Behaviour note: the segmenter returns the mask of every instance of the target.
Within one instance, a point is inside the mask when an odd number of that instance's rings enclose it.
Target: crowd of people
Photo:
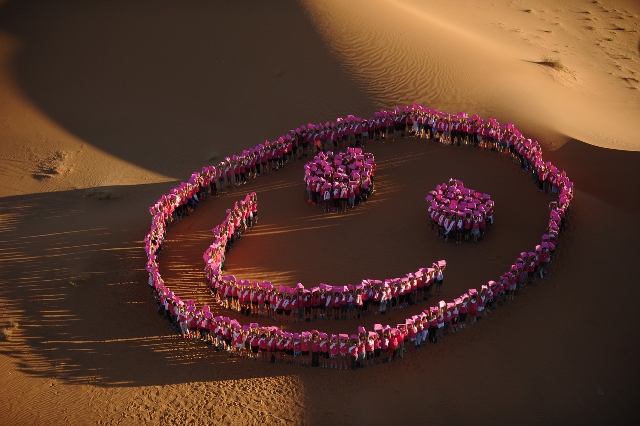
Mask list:
[[[428,268],[423,268],[399,278],[380,280],[365,279],[357,285],[335,286],[322,283],[315,287],[307,289],[299,282],[296,287],[276,286],[271,283],[236,279],[235,275],[223,275],[210,267],[210,262],[206,267],[206,274],[211,286],[211,292],[216,302],[223,307],[251,317],[262,317],[281,322],[309,322],[325,319],[344,320],[365,317],[371,315],[384,315],[389,311],[405,308],[427,300],[431,297],[435,287],[435,294],[439,295],[444,278],[443,273],[447,263],[443,259]]]
[[[307,162],[304,167],[305,171],[304,180],[307,193],[307,201],[322,208],[323,212],[335,212],[346,213],[347,209],[353,209],[362,202],[367,200],[374,190],[374,179],[376,166],[373,154],[364,152],[361,147],[349,147],[345,152],[319,151],[312,161]]]
[[[239,202],[235,203],[233,208],[226,210],[227,215],[224,221],[212,229],[214,238],[212,243],[203,254],[203,258],[205,262],[205,273],[208,278],[214,274],[218,275],[224,268],[224,262],[226,257],[226,253],[234,246],[235,242],[241,239],[243,234],[248,231],[258,223],[258,208],[257,194],[252,192]]]
[[[493,119],[486,120],[463,113],[452,115],[415,105],[377,112],[374,118],[366,119],[350,116],[332,123],[302,126],[291,131],[274,142],[266,142],[237,156],[229,157],[217,166],[207,166],[160,198],[150,209],[152,217],[150,230],[144,240],[150,284],[157,299],[159,312],[167,318],[185,338],[199,339],[231,355],[269,362],[283,362],[315,367],[362,368],[403,358],[405,354],[476,323],[495,308],[513,300],[520,288],[546,276],[560,233],[564,231],[575,189],[565,173],[542,159],[542,149],[538,143],[525,138],[512,124],[502,125]],[[523,251],[498,279],[489,281],[478,289],[473,288],[449,302],[443,300],[396,325],[375,324],[369,332],[361,325],[354,334],[330,334],[315,330],[298,333],[286,332],[275,326],[262,326],[256,322],[243,325],[227,316],[214,316],[208,305],[198,309],[192,299],[184,302],[165,285],[158,268],[166,231],[171,223],[184,217],[202,201],[226,187],[244,184],[248,179],[277,170],[289,162],[308,155],[335,149],[357,148],[372,140],[404,135],[430,139],[443,144],[470,145],[511,156],[531,175],[539,190],[551,194],[548,224],[539,244],[530,251]],[[404,308],[415,302],[428,299],[433,287],[438,296],[443,280],[442,267],[438,273],[434,263],[431,274],[418,271],[401,278],[396,290],[396,282],[367,280],[356,286],[336,287],[325,285],[306,290],[300,283],[296,288],[279,287],[277,291],[270,283],[252,283],[221,274],[230,241],[238,239],[257,222],[257,196],[250,194],[230,210],[224,224],[215,228],[215,240],[205,256],[207,272],[216,299],[225,306],[251,316],[260,316],[293,321],[293,299],[297,301],[297,320],[310,321],[323,318],[361,318],[369,314],[382,314],[383,299],[387,302],[383,310]],[[288,295],[291,302],[285,306]]]
[[[477,192],[464,186],[463,182],[452,178],[448,182],[436,186],[435,191],[430,191],[426,199],[430,204],[428,211],[430,219],[429,228],[435,235],[446,242],[453,241],[459,243],[473,241],[474,243],[483,238],[485,231],[493,227],[493,212],[495,203],[490,198],[489,194]]]

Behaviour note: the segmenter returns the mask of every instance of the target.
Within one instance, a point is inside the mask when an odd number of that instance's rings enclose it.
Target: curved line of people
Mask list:
[[[183,217],[209,196],[217,193],[216,180],[224,169],[222,183],[227,175],[226,164],[232,161],[228,156],[218,167],[207,166],[160,198],[149,210],[152,216],[151,228],[144,241],[150,285],[157,299],[159,312],[177,325],[185,338],[199,338],[210,343],[220,350],[227,350],[232,354],[270,362],[278,361],[304,365],[344,368],[359,368],[403,357],[406,351],[412,351],[447,335],[449,330],[456,332],[466,328],[467,318],[474,324],[494,308],[513,299],[521,287],[546,276],[560,233],[564,231],[569,216],[575,188],[564,172],[542,159],[542,149],[537,142],[525,138],[512,124],[502,125],[493,119],[486,120],[460,112],[454,116],[416,105],[376,112],[375,118],[364,120],[351,116],[336,121],[344,136],[337,139],[335,123],[302,126],[279,138],[276,142],[263,144],[238,156],[235,164],[260,157],[260,167],[248,165],[254,177],[306,156],[311,142],[316,149],[326,149],[329,141],[337,147],[348,145],[360,146],[370,139],[406,134],[421,138],[430,138],[445,144],[468,144],[510,155],[529,173],[540,191],[551,192],[553,199],[549,206],[549,223],[540,243],[532,251],[522,252],[509,269],[496,281],[491,280],[479,290],[472,289],[450,302],[442,301],[395,326],[376,324],[370,332],[358,326],[358,333],[331,335],[316,330],[300,333],[284,332],[276,327],[260,326],[257,322],[244,325],[227,317],[214,317],[207,305],[198,311],[189,299],[186,304],[165,285],[159,271],[159,261],[167,226]],[[244,174],[238,167],[237,185],[246,182],[248,172],[245,164]],[[271,159],[261,156],[271,149]],[[302,151],[297,158],[298,146]]]

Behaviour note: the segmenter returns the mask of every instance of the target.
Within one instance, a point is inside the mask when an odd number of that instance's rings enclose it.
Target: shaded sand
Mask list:
[[[566,1],[320,1],[245,3],[177,2],[0,2],[0,328],[17,321],[11,340],[0,342],[1,424],[266,424],[375,424],[399,422],[559,424],[633,423],[639,417],[634,408],[640,380],[635,338],[640,331],[635,309],[638,296],[635,246],[640,196],[627,184],[640,182],[638,143],[638,3],[633,1],[570,2]],[[463,110],[515,123],[525,133],[541,140],[547,158],[566,170],[577,185],[573,213],[548,279],[478,325],[394,364],[354,373],[235,361],[190,342],[180,342],[157,316],[146,282],[141,241],[149,226],[148,206],[195,169],[308,121],[324,121],[350,113],[369,116],[378,108],[414,102],[449,111]],[[267,276],[284,283],[338,283],[397,275],[444,257],[448,263],[445,297],[498,275],[521,249],[529,248],[542,232],[547,201],[508,160],[488,154],[405,141],[371,146],[380,164],[378,192],[367,205],[344,217],[324,216],[303,201],[301,162],[241,188],[259,191],[261,224],[229,254],[228,268],[252,278]],[[435,184],[453,176],[492,195],[497,203],[497,226],[480,245],[444,245],[425,232],[424,196]],[[200,277],[202,252],[210,242],[207,230],[242,193],[238,191],[209,202],[171,230],[162,267],[180,289],[204,302],[208,297]],[[539,64],[545,55],[562,60],[567,72]],[[355,258],[348,237],[360,239],[365,246]],[[358,323],[343,321],[330,327],[355,327]],[[330,257],[331,269],[313,258]],[[452,161],[446,168],[430,161]]]

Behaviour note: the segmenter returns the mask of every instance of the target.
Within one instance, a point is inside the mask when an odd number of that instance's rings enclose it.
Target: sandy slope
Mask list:
[[[326,0],[304,2],[325,38],[372,98],[382,105],[395,105],[419,101],[448,110],[461,109],[494,116],[503,121],[517,121],[522,128],[540,132],[540,122],[553,131],[538,134],[556,143],[553,133],[560,133],[603,147],[637,150],[638,121],[634,119],[640,100],[637,81],[640,70],[638,58],[638,4],[634,2],[615,6],[606,3],[542,1],[535,4],[523,2],[430,2],[406,0],[356,1],[346,2]],[[538,64],[546,56],[561,60],[568,70],[560,72]]]
[[[635,313],[638,292],[633,244],[638,239],[638,190],[625,183],[639,182],[638,2],[630,1],[420,1],[416,0],[231,2],[50,2],[0,1],[0,327],[14,320],[20,324],[9,342],[0,342],[1,424],[129,424],[141,422],[183,424],[336,424],[409,422],[496,423],[632,423],[640,378],[635,339],[640,329]],[[370,115],[376,108],[414,102],[454,112],[462,110],[516,123],[523,132],[541,139],[548,158],[567,170],[577,186],[573,217],[550,278],[476,328],[398,363],[354,374],[234,362],[195,344],[179,342],[157,317],[146,286],[140,242],[148,224],[147,206],[193,170],[307,121],[323,121],[349,113]],[[258,279],[266,275],[285,283],[341,282],[394,275],[443,257],[449,261],[447,296],[493,277],[540,233],[546,201],[507,160],[487,154],[402,142],[372,146],[381,163],[379,191],[367,206],[344,218],[324,217],[301,200],[299,163],[247,186],[261,196],[261,225],[231,253],[228,268]],[[421,194],[452,174],[501,201],[499,225],[482,247],[444,246],[423,231]],[[198,272],[209,229],[239,193],[215,199],[171,230],[164,266],[180,290],[207,300]],[[569,71],[558,71],[536,63],[546,55],[561,59]],[[363,262],[353,262],[349,237],[363,241]],[[422,174],[416,165],[440,159],[456,167],[434,166]],[[331,269],[313,259],[331,252]],[[378,229],[392,217],[398,223]]]

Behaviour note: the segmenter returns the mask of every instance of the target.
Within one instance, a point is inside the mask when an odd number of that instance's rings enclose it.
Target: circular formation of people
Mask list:
[[[435,343],[439,340],[475,324],[494,309],[513,300],[522,287],[544,278],[570,214],[575,188],[565,173],[543,159],[541,145],[522,135],[512,123],[502,125],[494,119],[485,120],[462,112],[452,115],[415,104],[376,112],[373,118],[367,119],[351,116],[322,124],[309,124],[292,130],[275,141],[264,143],[223,160],[216,166],[206,166],[163,196],[149,210],[152,216],[150,229],[144,240],[149,280],[160,313],[186,339],[200,340],[229,355],[259,361],[341,369],[358,369],[404,358],[405,354]],[[223,273],[226,254],[258,223],[258,195],[253,191],[227,211],[227,218],[213,229],[213,242],[203,255],[206,276],[217,308],[237,311],[236,315],[282,322],[311,322],[377,316],[380,320],[368,331],[361,325],[352,333],[329,334],[315,329],[298,333],[283,331],[280,327],[260,325],[257,321],[242,324],[236,319],[214,314],[209,305],[198,308],[193,300],[184,301],[169,288],[160,274],[160,260],[167,229],[174,223],[188,216],[201,202],[237,186],[310,155],[315,157],[305,168],[305,182],[312,182],[320,164],[323,177],[328,165],[341,182],[360,186],[360,191],[373,187],[375,164],[361,149],[366,143],[395,136],[429,140],[446,145],[463,145],[512,157],[532,179],[538,190],[551,195],[548,224],[539,244],[519,254],[501,276],[450,300],[429,301],[434,295],[439,297],[444,280],[445,261],[439,261],[399,278],[379,280],[366,279],[356,285],[334,286],[323,283],[308,289],[300,283],[295,287],[239,279]],[[440,219],[433,221],[433,212],[439,209],[437,197],[445,194],[450,210],[453,198],[465,214],[472,205],[483,206],[485,223],[492,226],[493,203],[489,197],[464,188],[462,182],[451,179],[429,194],[437,204],[430,206],[432,232],[446,239],[453,228],[449,223],[441,230]],[[423,303],[431,304],[398,324],[382,324],[385,313]],[[354,158],[364,166],[357,176],[337,168],[336,156],[344,165]],[[306,188],[313,203],[313,193],[323,193]],[[462,231],[460,239],[469,240]],[[329,211],[337,205],[330,203]]]
[[[430,217],[430,230],[437,236],[447,242],[454,240],[458,243],[473,241],[474,243],[483,238],[485,231],[493,227],[493,212],[495,203],[490,198],[490,194],[480,193],[465,187],[462,181],[451,178],[448,182],[436,186],[436,190],[430,191],[426,199],[429,204],[428,212]]]
[[[362,202],[367,200],[374,190],[375,160],[373,154],[362,152],[362,147],[350,147],[344,152],[339,152],[335,154],[331,151],[325,152],[321,151],[310,161],[304,166],[305,172],[304,178],[307,194],[307,201],[322,208],[323,212],[333,212],[346,213],[348,209],[353,209]]]

